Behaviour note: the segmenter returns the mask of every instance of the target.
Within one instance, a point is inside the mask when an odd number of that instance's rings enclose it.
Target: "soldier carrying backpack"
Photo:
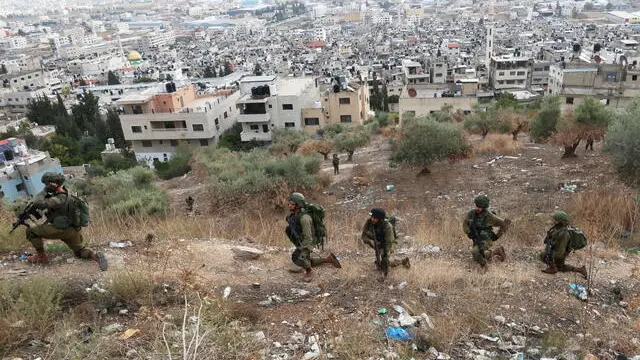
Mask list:
[[[288,203],[289,209],[291,213],[286,218],[288,225],[285,230],[286,233],[291,242],[296,246],[296,250],[292,254],[292,259],[293,263],[304,270],[305,274],[303,280],[309,283],[312,279],[312,268],[324,264],[332,264],[334,267],[341,268],[341,264],[333,253],[323,259],[312,255],[313,247],[322,247],[326,233],[323,221],[324,217],[324,210],[318,205],[306,203],[304,196],[299,193],[293,193],[289,196]],[[297,268],[291,272],[298,272]]]
[[[570,219],[568,214],[563,211],[557,211],[551,216],[554,221],[554,226],[548,230],[545,240],[546,250],[539,255],[540,260],[546,263],[549,266],[541,271],[550,274],[554,274],[558,272],[575,272],[580,273],[586,280],[587,274],[586,266],[576,267],[565,264],[565,260],[571,251],[582,249],[587,245],[587,240],[585,234],[579,229],[570,225]]]
[[[26,236],[36,250],[36,255],[28,257],[28,261],[32,263],[45,263],[49,261],[44,249],[42,238],[53,239],[60,239],[72,250],[75,256],[79,258],[92,260],[98,263],[101,270],[105,271],[108,267],[107,261],[104,255],[89,249],[85,247],[80,228],[87,226],[90,221],[87,202],[72,193],[63,186],[65,180],[63,175],[51,172],[47,172],[42,176],[41,180],[45,187],[43,191],[37,195],[30,209],[37,209],[46,210],[47,223],[40,225],[26,228]]]
[[[411,267],[409,257],[398,258],[393,255],[393,246],[396,242],[395,217],[387,218],[386,213],[383,208],[373,208],[369,214],[370,218],[364,223],[362,234],[362,242],[374,249],[376,257],[375,263],[377,268],[382,274],[381,281],[387,276],[389,267],[395,267],[401,265],[408,269]]]

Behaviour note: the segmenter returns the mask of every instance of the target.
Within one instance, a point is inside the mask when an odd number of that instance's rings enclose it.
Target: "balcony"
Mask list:
[[[271,119],[271,115],[270,113],[266,113],[264,114],[238,114],[237,117],[237,121],[240,123],[268,123]]]
[[[245,142],[254,140],[259,141],[271,141],[272,139],[271,133],[270,131],[265,133],[266,132],[248,131],[244,131],[240,133],[241,137],[241,141]]]

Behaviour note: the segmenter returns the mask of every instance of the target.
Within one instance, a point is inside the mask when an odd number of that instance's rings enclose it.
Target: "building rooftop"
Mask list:
[[[266,82],[275,81],[277,77],[278,76],[272,75],[269,75],[265,76],[247,76],[241,79],[240,83],[261,82]]]
[[[279,79],[276,84],[278,96],[296,96],[300,94],[304,89],[313,84],[313,78],[291,78],[289,79]]]

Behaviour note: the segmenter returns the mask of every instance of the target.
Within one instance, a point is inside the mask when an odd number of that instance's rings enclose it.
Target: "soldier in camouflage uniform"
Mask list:
[[[400,258],[395,257],[393,253],[393,244],[396,243],[396,237],[394,231],[393,226],[387,218],[384,209],[378,208],[373,208],[369,214],[370,218],[364,224],[361,236],[363,243],[375,250],[377,255],[380,251],[384,252],[380,255],[387,258],[379,259],[388,262],[388,267],[396,267],[401,265],[408,269],[411,265],[408,257]],[[376,258],[376,265],[380,271],[383,265],[378,263],[379,258]]]
[[[558,272],[576,272],[581,274],[585,278],[587,278],[586,266],[576,267],[565,264],[565,260],[572,250],[569,247],[570,235],[567,229],[570,223],[569,215],[563,211],[556,211],[552,216],[555,225],[547,232],[547,236],[545,242],[547,249],[543,252],[539,254],[539,259],[549,266],[541,271],[550,274],[554,274]]]
[[[511,220],[501,218],[494,214],[489,208],[490,199],[485,195],[479,195],[474,200],[476,208],[469,211],[463,219],[463,232],[471,239],[475,241],[472,250],[473,259],[484,268],[488,260],[490,261],[494,255],[500,261],[504,261],[506,257],[505,249],[501,246],[491,251],[492,244],[499,239],[507,230]],[[474,239],[472,228],[477,229],[477,234],[480,238]],[[499,227],[498,234],[494,233],[493,227]]]
[[[49,261],[44,249],[42,238],[53,239],[60,239],[71,249],[76,257],[84,259],[90,259],[98,263],[101,270],[106,271],[108,267],[107,261],[102,253],[97,253],[85,247],[80,228],[73,227],[69,212],[70,210],[67,204],[68,191],[63,185],[65,179],[63,175],[51,172],[48,172],[43,175],[41,180],[45,187],[43,191],[37,195],[33,203],[34,210],[37,209],[46,210],[47,223],[41,225],[29,227],[26,231],[26,236],[36,250],[36,255],[30,256],[27,261],[34,263],[45,263]]]
[[[291,213],[286,218],[288,225],[285,231],[291,242],[296,246],[296,250],[292,253],[292,259],[293,263],[305,271],[303,281],[310,282],[312,279],[312,267],[319,266],[325,264],[332,264],[334,267],[341,268],[341,265],[336,256],[331,252],[328,257],[322,258],[313,256],[314,236],[313,220],[309,214],[304,212],[305,199],[303,195],[299,193],[292,193],[289,197],[288,205]],[[300,270],[289,270],[296,273]]]

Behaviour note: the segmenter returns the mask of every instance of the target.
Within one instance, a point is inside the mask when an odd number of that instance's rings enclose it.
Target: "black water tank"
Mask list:
[[[594,43],[593,51],[595,52],[599,52],[601,49],[601,45],[597,43],[595,45]]]
[[[580,44],[574,44],[573,47],[573,52],[580,52],[581,48]]]
[[[172,93],[172,88],[171,83],[167,83],[165,84],[166,92],[168,93]]]

